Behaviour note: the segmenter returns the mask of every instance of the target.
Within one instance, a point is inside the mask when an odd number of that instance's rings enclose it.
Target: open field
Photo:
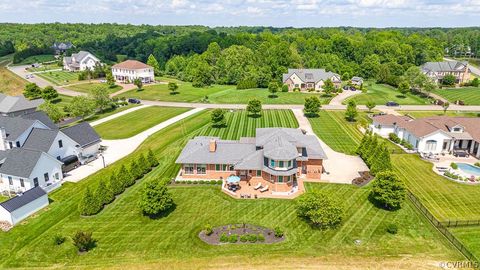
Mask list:
[[[24,88],[27,82],[27,81],[19,77],[10,71],[5,67],[8,63],[12,61],[12,55],[8,55],[6,56],[0,57],[0,92],[9,95],[18,95],[22,94]]]
[[[367,86],[368,92],[360,94],[347,99],[342,103],[347,104],[349,100],[355,100],[357,104],[365,105],[369,101],[373,102],[378,105],[385,105],[388,101],[392,101],[396,102],[401,105],[415,105],[430,104],[429,100],[408,92],[404,97],[398,90],[388,85],[379,84],[373,83],[369,83]]]
[[[94,127],[95,129],[103,139],[121,139],[130,137],[173,117],[189,110],[188,108],[163,107],[151,106],[124,115],[96,126]]]
[[[55,85],[63,85],[70,84],[74,83],[78,81],[78,74],[80,74],[75,72],[61,71],[48,71],[50,72],[40,73],[36,73],[35,76],[38,76],[54,84]]]
[[[444,114],[443,111],[397,111],[400,113],[404,115],[408,115],[413,117],[415,118],[419,118],[435,116],[443,116],[443,115],[454,117],[478,117],[480,116],[480,112],[460,111],[448,111]]]
[[[76,84],[64,87],[67,89],[72,90],[78,92],[86,93],[90,93],[92,89],[93,89],[98,86],[105,86],[108,91],[108,93],[113,93],[121,90],[124,88],[116,84],[115,86],[111,88],[105,83],[89,82],[85,82],[87,83]]]
[[[457,100],[462,100],[465,104],[466,105],[480,105],[480,87],[468,87],[464,88],[442,89],[435,90],[434,93],[439,95],[443,97],[452,103],[456,101]]]
[[[167,84],[147,85],[142,91],[132,90],[120,95],[128,98],[132,97],[147,100],[155,100],[179,102],[202,102],[207,95],[210,103],[245,104],[251,99],[256,98],[260,100],[265,104],[303,104],[305,99],[310,96],[318,96],[324,105],[330,101],[331,97],[326,97],[320,94],[308,93],[278,92],[276,97],[269,97],[270,94],[267,89],[258,88],[252,89],[237,90],[235,86],[229,85],[214,85],[204,88],[195,88],[188,82],[179,81],[175,79],[162,77],[161,80],[170,82],[171,81],[176,82],[179,86],[177,94],[173,95],[169,92]]]
[[[356,265],[365,265],[365,261],[378,265],[380,261],[397,262],[405,268],[429,267],[440,261],[462,259],[408,202],[401,210],[393,212],[377,209],[367,199],[370,187],[359,188],[347,185],[321,184],[307,184],[307,190],[320,189],[341,200],[346,210],[344,222],[338,229],[325,231],[313,229],[295,215],[295,201],[274,199],[236,200],[222,193],[218,186],[171,186],[170,190],[176,205],[175,209],[165,217],[153,220],[141,215],[137,205],[143,183],[138,183],[131,187],[98,215],[90,218],[80,218],[77,206],[83,192],[88,187],[95,187],[100,179],[105,178],[109,173],[137,157],[139,153],[151,148],[160,160],[160,165],[141,182],[156,178],[170,179],[178,172],[178,166],[173,163],[187,139],[197,135],[214,135],[208,127],[211,115],[206,111],[181,121],[153,135],[143,143],[135,153],[76,184],[68,183],[50,195],[53,201],[49,207],[9,232],[0,234],[1,268],[22,267],[81,267],[96,268],[113,266],[142,267],[160,265],[164,268],[190,268],[194,264],[196,268],[212,268],[213,262],[218,269],[226,266],[237,267],[252,262],[257,265],[278,267],[278,262],[288,258],[283,266],[289,268],[298,267],[297,263],[302,261],[319,264],[352,262]],[[209,246],[197,238],[198,232],[208,223],[214,226],[240,222],[247,222],[269,227],[281,226],[288,240],[280,244],[236,245]],[[52,241],[54,235],[70,236],[80,229],[92,231],[94,238],[98,240],[96,248],[84,255],[78,255],[69,239],[60,246],[55,246]],[[391,235],[384,231],[388,223],[397,223],[400,229],[397,235]],[[248,131],[239,130],[235,137],[248,135]],[[358,246],[353,242],[357,239],[362,241]],[[233,122],[229,127],[233,129],[237,126]]]
[[[28,71],[33,72],[42,72],[52,70],[62,69],[62,66],[60,66],[56,63],[52,63],[50,64],[43,64],[39,67],[32,67],[28,68]]]
[[[20,62],[15,64],[16,65],[26,65],[30,64],[47,62],[56,60],[54,56],[55,55],[33,55],[35,56],[30,56],[24,59]]]

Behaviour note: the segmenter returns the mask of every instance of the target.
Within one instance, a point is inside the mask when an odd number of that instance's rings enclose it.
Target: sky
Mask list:
[[[480,0],[16,0],[0,0],[0,22],[34,23],[45,22],[63,22],[102,23],[106,22],[161,25],[252,26],[296,27],[312,27],[345,26],[368,27],[449,27],[480,26]]]

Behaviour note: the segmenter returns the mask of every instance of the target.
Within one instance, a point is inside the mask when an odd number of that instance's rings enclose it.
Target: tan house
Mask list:
[[[320,144],[315,136],[303,134],[301,130],[288,128],[258,128],[256,132],[256,137],[250,138],[243,137],[238,140],[222,140],[216,137],[196,137],[188,142],[175,162],[182,165],[178,178],[184,180],[209,180],[216,179],[225,180],[232,176],[237,176],[243,181],[247,181],[250,186],[262,186],[273,193],[282,193],[295,192],[299,180],[320,180],[323,169],[323,160],[327,158]]]
[[[289,69],[287,74],[283,74],[283,83],[289,86],[288,87],[289,91],[294,91],[294,89],[298,89],[301,91],[306,91],[311,90],[318,91],[322,91],[326,80],[330,79],[336,88],[340,87],[342,82],[340,75],[332,72],[328,72],[323,69]]]
[[[446,75],[454,75],[456,79],[456,84],[461,84],[466,83],[470,81],[470,77],[471,71],[468,66],[468,62],[464,61],[445,61],[443,62],[428,62],[424,64],[421,68],[422,72],[434,81],[439,84],[441,84],[443,79]]]

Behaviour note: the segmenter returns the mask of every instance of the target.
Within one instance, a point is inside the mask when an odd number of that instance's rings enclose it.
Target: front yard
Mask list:
[[[87,83],[81,83],[67,86],[64,88],[74,91],[84,93],[90,93],[95,87],[100,86],[105,86],[108,91],[108,93],[114,93],[123,89],[124,88],[116,84],[114,87],[110,88],[106,83],[90,82],[85,82]]]
[[[58,71],[47,71],[49,72],[38,73],[34,74],[34,76],[38,76],[54,84],[55,85],[66,85],[74,83],[78,81],[78,72]]]
[[[463,101],[465,105],[480,105],[480,87],[467,87],[465,88],[442,89],[440,89],[435,91],[434,93],[439,95],[443,97],[453,104],[455,101],[459,100]]]
[[[0,234],[0,256],[5,259],[0,262],[0,267],[85,267],[89,268],[120,267],[152,267],[156,264],[166,268],[212,268],[214,264],[227,268],[242,268],[253,265],[267,269],[277,269],[279,261],[284,268],[294,268],[307,263],[344,265],[349,268],[353,264],[367,267],[381,262],[392,267],[417,268],[440,261],[463,259],[408,202],[401,211],[392,212],[381,210],[373,206],[368,200],[369,187],[359,188],[347,185],[323,184],[307,184],[307,190],[320,189],[341,200],[346,210],[344,222],[339,229],[324,231],[312,228],[296,216],[294,200],[263,199],[253,200],[236,200],[222,193],[218,186],[169,186],[176,206],[173,212],[162,218],[153,220],[140,214],[137,204],[143,183],[138,183],[131,187],[98,215],[87,218],[80,218],[77,206],[86,187],[95,187],[99,181],[121,166],[138,157],[139,153],[152,149],[160,161],[160,165],[146,177],[170,179],[177,174],[179,166],[172,164],[188,139],[196,135],[216,135],[209,127],[210,113],[205,111],[181,121],[153,135],[144,142],[136,152],[76,184],[68,183],[50,195],[52,202],[48,208],[7,233]],[[204,243],[196,236],[206,223],[213,226],[242,222],[268,227],[280,226],[285,231],[286,239],[283,243],[268,245],[228,245],[212,246]],[[79,229],[92,231],[94,238],[98,240],[97,247],[86,254],[78,255],[70,239],[59,247],[53,244],[53,235],[71,236]],[[231,118],[227,129],[234,129],[228,137],[248,136],[252,130],[239,129],[237,123],[244,118],[239,115]],[[399,226],[398,234],[392,235],[385,231],[386,226],[392,222]]]
[[[480,116],[480,112],[460,111],[447,111],[444,115],[443,111],[397,111],[400,113],[404,115],[408,115],[413,117],[416,118],[422,118],[434,116],[443,116],[443,115],[454,117],[478,117]]]
[[[357,95],[347,99],[342,103],[347,104],[349,100],[354,100],[358,104],[364,105],[368,102],[373,102],[377,105],[385,105],[389,101],[393,101],[401,105],[419,105],[430,104],[429,100],[420,96],[408,93],[404,96],[396,89],[391,86],[382,84],[377,84],[370,81],[367,85],[368,92]]]

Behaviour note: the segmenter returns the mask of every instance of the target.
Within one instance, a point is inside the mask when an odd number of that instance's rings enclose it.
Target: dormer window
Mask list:
[[[462,131],[460,127],[456,127],[452,129],[454,130],[452,131],[457,132],[461,132]]]

